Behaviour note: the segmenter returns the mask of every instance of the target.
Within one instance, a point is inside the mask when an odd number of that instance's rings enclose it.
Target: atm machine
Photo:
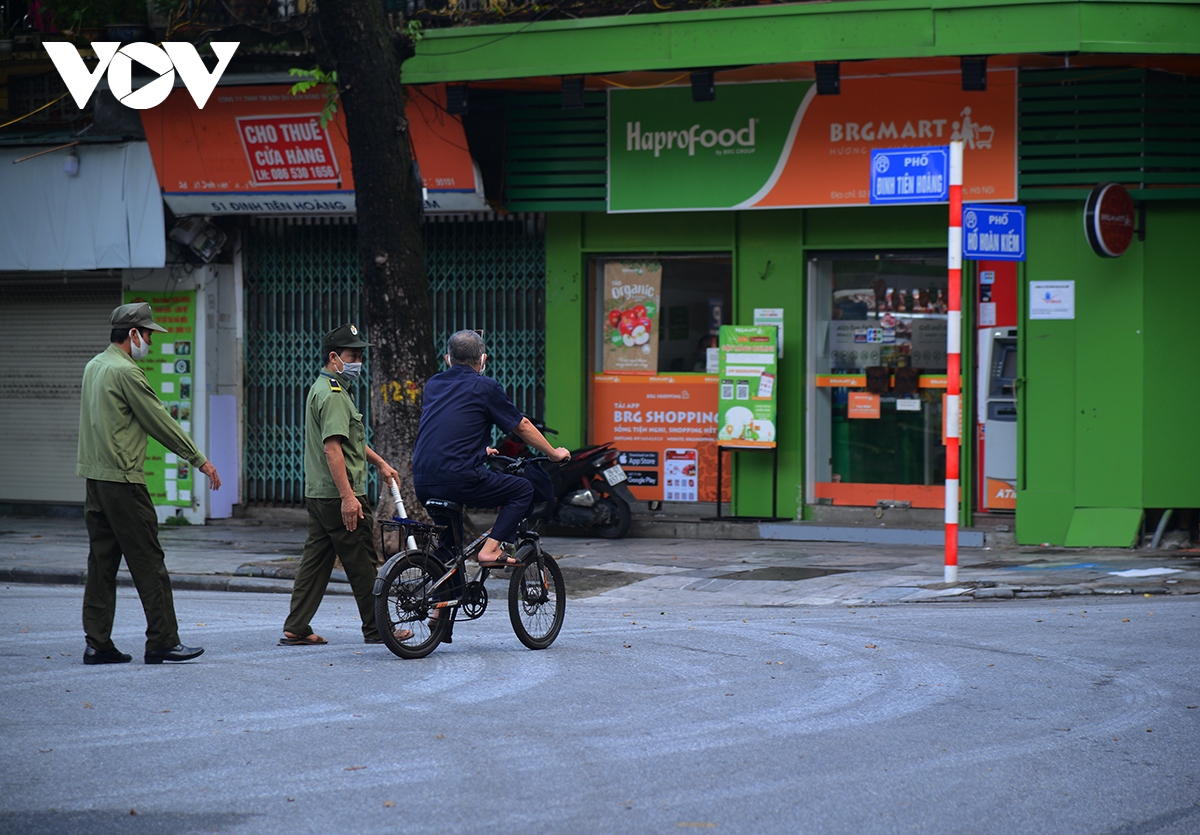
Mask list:
[[[1016,510],[1017,452],[1017,410],[1015,384],[1017,373],[1017,329],[1012,327],[981,329],[979,333],[979,366],[978,419],[983,428],[983,490],[981,505],[987,511]]]

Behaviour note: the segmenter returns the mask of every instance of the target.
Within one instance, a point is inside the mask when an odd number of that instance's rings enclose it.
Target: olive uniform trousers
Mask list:
[[[170,649],[180,643],[170,580],[159,539],[157,518],[147,487],[143,484],[86,479],[85,520],[90,542],[87,577],[83,605],[83,625],[87,643],[97,651],[104,652],[114,648],[111,636],[116,606],[117,574],[123,554],[142,604],[147,622],[145,649],[150,650]]]
[[[375,642],[379,640],[374,611],[373,585],[376,573],[374,538],[374,518],[365,496],[358,496],[364,515],[354,531],[347,531],[341,517],[341,499],[306,498],[308,514],[308,535],[294,583],[289,615],[283,630],[302,638],[314,633],[309,623],[315,615],[326,591],[336,559],[340,558],[358,605],[365,640]]]

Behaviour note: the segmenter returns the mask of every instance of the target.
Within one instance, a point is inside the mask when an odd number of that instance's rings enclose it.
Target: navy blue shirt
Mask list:
[[[498,382],[465,365],[456,365],[430,378],[424,389],[421,420],[413,456],[413,478],[415,484],[441,484],[483,477],[488,473],[484,464],[493,424],[506,434],[512,432],[523,418]]]

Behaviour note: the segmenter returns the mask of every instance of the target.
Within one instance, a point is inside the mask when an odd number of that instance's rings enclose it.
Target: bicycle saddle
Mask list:
[[[461,514],[463,510],[463,504],[436,498],[432,498],[424,502],[425,507],[432,514],[435,510],[439,510],[451,513]]]

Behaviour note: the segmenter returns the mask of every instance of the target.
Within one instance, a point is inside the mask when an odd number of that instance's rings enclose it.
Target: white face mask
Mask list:
[[[131,355],[133,359],[140,360],[147,357],[151,347],[149,341],[144,338],[137,329],[130,330],[131,346]]]

